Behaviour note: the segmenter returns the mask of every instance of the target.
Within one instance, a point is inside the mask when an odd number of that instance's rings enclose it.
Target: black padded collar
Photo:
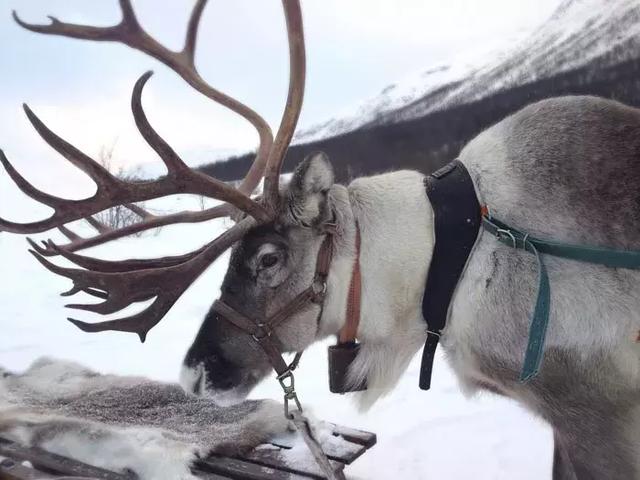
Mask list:
[[[455,160],[425,178],[425,187],[434,215],[435,242],[433,255],[429,268],[422,306],[423,316],[427,324],[429,333],[424,347],[420,376],[420,388],[427,391],[430,387],[433,361],[441,333],[446,324],[450,304],[455,290],[477,238],[481,222],[481,211],[472,180],[465,166],[459,160]]]

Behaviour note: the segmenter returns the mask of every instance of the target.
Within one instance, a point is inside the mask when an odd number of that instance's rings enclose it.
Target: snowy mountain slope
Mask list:
[[[505,44],[516,43],[515,47],[473,51],[447,65],[440,65],[427,69],[420,75],[384,89],[379,96],[364,102],[351,113],[302,131],[296,137],[296,143],[305,143],[349,132],[364,127],[393,123],[418,118],[432,112],[478,100],[500,91],[597,62],[601,67],[640,56],[640,3],[636,0],[564,0],[550,18],[526,37],[517,42],[512,39],[505,39]]]
[[[451,86],[459,84],[492,59],[503,54],[500,48],[492,47],[491,48],[479,49],[453,59],[449,62],[431,66],[418,74],[410,76],[394,84],[387,86],[378,96],[365,100],[355,107],[345,111],[342,115],[338,117],[300,131],[295,138],[295,143],[304,143],[337,135],[348,132],[374,121],[382,115],[386,113],[395,111],[429,94],[436,95]]]

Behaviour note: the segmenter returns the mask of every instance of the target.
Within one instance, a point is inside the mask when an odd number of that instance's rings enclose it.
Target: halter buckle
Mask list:
[[[500,228],[496,232],[496,237],[501,240],[510,240],[514,249],[520,249],[527,250],[527,242],[529,242],[530,233],[521,234],[519,231],[516,236],[512,230]]]
[[[321,277],[317,275],[311,286],[313,294],[313,299],[312,299],[314,303],[319,303],[323,301],[327,291],[327,285],[326,278]]]
[[[496,237],[501,240],[506,239],[507,239],[511,240],[512,244],[512,248],[516,249],[517,247],[517,241],[515,235],[510,230],[499,228],[496,232]]]

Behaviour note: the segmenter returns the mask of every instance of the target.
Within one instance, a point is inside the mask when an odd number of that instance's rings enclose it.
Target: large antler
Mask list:
[[[141,103],[142,90],[152,74],[147,73],[138,80],[133,90],[131,105],[137,128],[146,141],[162,159],[168,171],[167,175],[156,180],[131,183],[120,180],[98,163],[55,134],[25,105],[27,117],[41,137],[64,157],[94,180],[98,189],[92,197],[81,200],[68,200],[53,196],[35,188],[17,171],[0,150],[0,161],[17,186],[27,195],[53,209],[54,213],[47,219],[29,223],[16,223],[0,218],[0,231],[30,234],[58,228],[71,240],[67,245],[57,245],[49,240],[41,246],[30,240],[33,255],[48,269],[73,281],[74,285],[64,296],[84,292],[104,301],[97,304],[67,306],[106,315],[117,312],[136,302],[155,299],[145,310],[133,316],[93,324],[68,319],[85,331],[117,330],[137,333],[143,342],[149,330],[159,322],[182,294],[214,260],[256,224],[270,221],[278,207],[278,179],[284,156],[293,134],[301,108],[304,88],[305,58],[301,11],[298,0],[282,0],[286,19],[290,56],[290,80],[287,101],[275,142],[268,124],[249,107],[213,88],[200,77],[194,63],[197,34],[206,0],[197,0],[189,21],[184,48],[179,53],[167,49],[142,29],[129,0],[119,0],[123,20],[113,27],[95,27],[64,23],[52,17],[49,25],[25,24],[14,11],[14,19],[23,27],[36,32],[90,40],[119,42],[146,53],[167,65],[198,91],[248,120],[258,131],[260,143],[254,162],[240,186],[236,189],[207,175],[190,169],[148,122]],[[249,216],[199,250],[180,256],[116,261],[99,260],[72,252],[155,227],[176,223],[197,222],[231,214],[239,209]],[[162,216],[151,215],[133,203],[162,197],[177,193],[197,194],[220,200],[227,204],[199,212],[183,212]],[[93,214],[118,205],[128,208],[140,217],[141,221],[119,229],[106,229],[92,218]],[[98,229],[98,235],[82,239],[64,225],[78,219],[87,219]],[[258,203],[250,197],[267,168],[263,201]],[[81,268],[62,268],[44,257],[59,254]]]

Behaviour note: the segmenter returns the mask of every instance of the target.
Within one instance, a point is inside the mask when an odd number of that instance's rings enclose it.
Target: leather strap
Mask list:
[[[327,480],[345,480],[346,478],[342,470],[333,466],[322,448],[314,432],[308,419],[297,411],[292,413],[292,420],[310,451],[316,462],[323,472]]]
[[[361,296],[362,284],[360,264],[361,236],[358,223],[356,221],[356,254],[354,262],[348,295],[346,313],[346,318],[345,323],[339,333],[338,340],[339,344],[354,343],[356,340],[361,314]]]
[[[442,331],[445,327],[451,300],[477,238],[481,222],[481,211],[472,180],[465,166],[459,160],[455,160],[444,167],[425,178],[425,187],[434,215],[435,244],[426,283],[422,306],[423,316],[428,326],[428,334],[423,352],[419,386],[427,391],[430,387],[434,356]]]

